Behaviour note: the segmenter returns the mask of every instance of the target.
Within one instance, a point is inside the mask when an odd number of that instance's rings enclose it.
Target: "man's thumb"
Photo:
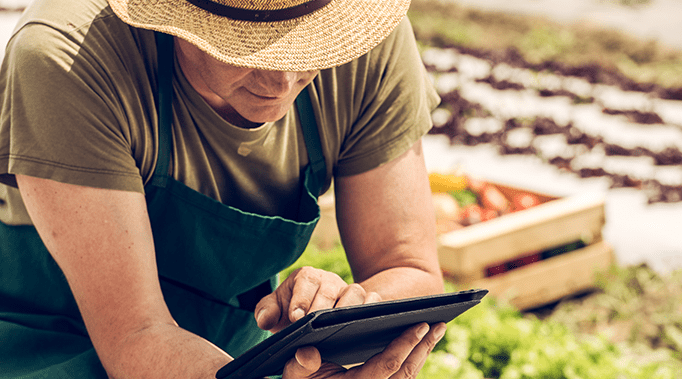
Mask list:
[[[311,346],[307,347],[299,348],[296,353],[294,358],[287,363],[284,369],[284,378],[305,378],[313,374],[318,371],[321,365],[321,357],[317,349]]]

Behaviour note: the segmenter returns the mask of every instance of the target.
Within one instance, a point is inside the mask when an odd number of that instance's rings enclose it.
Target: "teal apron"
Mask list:
[[[180,326],[209,340],[233,356],[237,356],[266,337],[267,333],[256,327],[253,311],[258,300],[275,289],[277,273],[293,263],[305,249],[319,217],[317,199],[326,175],[326,167],[308,93],[305,89],[296,100],[310,162],[302,175],[301,198],[297,219],[291,220],[276,216],[265,216],[244,212],[221,203],[189,188],[167,175],[171,157],[172,82],[173,68],[173,38],[158,33],[159,70],[159,154],[153,177],[145,189],[157,256],[158,269],[164,298],[173,316]],[[10,226],[0,223],[0,378],[107,378],[89,339],[71,292],[62,274],[32,226]]]

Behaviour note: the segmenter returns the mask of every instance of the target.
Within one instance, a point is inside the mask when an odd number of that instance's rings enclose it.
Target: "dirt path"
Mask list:
[[[526,15],[544,16],[556,21],[567,23],[585,22],[616,29],[646,40],[653,39],[671,47],[682,49],[682,0],[649,0],[648,3],[634,6],[623,6],[618,4],[618,0],[461,0],[455,2],[474,8],[489,10],[495,10]],[[633,4],[639,0],[631,0]]]

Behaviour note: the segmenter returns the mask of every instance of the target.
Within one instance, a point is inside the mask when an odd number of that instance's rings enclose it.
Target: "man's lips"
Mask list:
[[[269,101],[273,102],[282,101],[287,97],[285,96],[272,96],[260,95],[247,90],[251,95],[258,99],[265,101]]]

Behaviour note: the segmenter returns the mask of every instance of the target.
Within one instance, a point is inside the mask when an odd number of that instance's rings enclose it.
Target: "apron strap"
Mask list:
[[[174,41],[172,36],[164,33],[155,32],[157,49],[157,61],[158,73],[157,77],[158,85],[158,148],[157,161],[153,174],[151,184],[161,187],[165,187],[169,176],[169,172],[171,142],[172,134],[171,130],[172,122],[172,115],[173,93],[172,85],[174,58]]]
[[[326,179],[326,166],[321,143],[320,136],[315,117],[309,92],[309,88],[305,88],[297,97],[295,101],[298,111],[305,143],[309,159],[309,164],[312,170],[311,186],[310,190],[316,198],[319,196],[323,185]]]

